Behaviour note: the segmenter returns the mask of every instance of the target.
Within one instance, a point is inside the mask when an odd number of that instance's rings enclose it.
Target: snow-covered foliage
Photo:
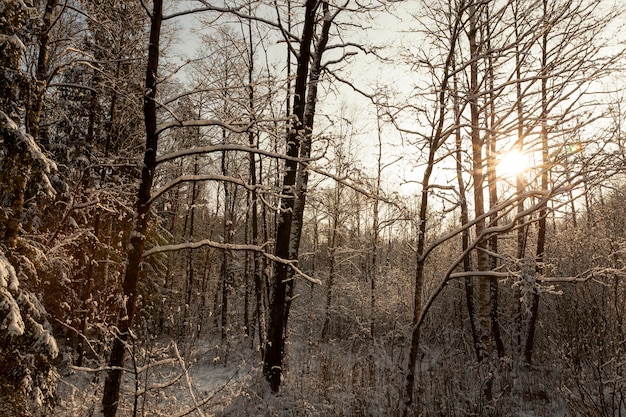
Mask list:
[[[0,34],[0,48],[7,49],[13,49],[19,52],[24,52],[26,49],[25,45],[22,42],[19,37],[14,34],[10,35]]]
[[[28,31],[25,29],[34,9],[30,7],[22,0],[0,0],[0,76],[2,80],[0,84],[0,109],[14,120],[20,120],[20,114],[25,96],[22,90],[25,84],[25,76],[22,66],[22,60],[26,49],[24,37],[28,36]],[[4,120],[0,120],[0,124],[4,125]]]
[[[48,197],[52,197],[57,193],[50,182],[50,176],[56,173],[57,169],[56,163],[43,153],[41,148],[35,141],[33,137],[21,130],[15,122],[7,114],[0,110],[0,130],[4,141],[11,140],[11,145],[19,149],[23,164],[27,164],[32,168],[35,175],[34,179],[39,181],[33,181],[39,191]]]
[[[3,320],[0,324],[0,332],[6,332],[10,337],[21,336],[24,332],[24,322],[22,318],[18,304],[14,296],[18,294],[18,282],[15,270],[4,255],[0,255],[0,311],[2,312]]]
[[[59,352],[56,341],[46,317],[46,312],[38,299],[33,293],[20,288],[15,267],[11,264],[5,255],[0,252],[0,367],[5,373],[2,385],[12,387],[16,395],[23,395],[29,398],[35,408],[45,409],[51,407],[55,396],[56,380],[57,375],[51,361],[56,358]]]

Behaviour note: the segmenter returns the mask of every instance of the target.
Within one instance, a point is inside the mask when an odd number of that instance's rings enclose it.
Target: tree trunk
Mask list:
[[[85,344],[90,314],[92,311],[92,302],[91,302],[94,280],[98,263],[97,259],[100,257],[100,251],[95,250],[92,255],[94,257],[90,261],[84,281],[84,287],[82,288],[81,309],[79,332],[77,335],[77,349],[78,357],[75,364],[79,367],[82,367],[85,355],[86,348]],[[93,234],[96,239],[100,239],[100,227],[101,221],[100,217],[96,217],[94,221],[94,230]]]
[[[6,182],[8,190],[8,194],[11,198],[11,203],[5,227],[4,243],[8,249],[12,249],[16,248],[22,219],[24,210],[25,196],[27,184],[27,180],[32,170],[30,160],[22,158],[22,152],[17,148],[22,144],[16,143],[11,143],[6,139],[11,135],[4,135],[7,152],[3,169],[3,175],[9,175],[10,181]]]
[[[375,198],[373,204],[372,247],[370,269],[370,337],[373,339],[375,335],[376,299],[376,282],[378,271],[379,233],[380,235],[379,204],[379,198],[381,191],[382,161],[382,129],[380,120],[381,116],[377,107],[377,135],[378,147]]]
[[[243,274],[244,296],[244,306],[243,321],[245,337],[250,339],[251,333],[251,326],[249,306],[250,298],[250,277],[253,273],[252,264],[251,260],[253,253],[246,252],[245,255]],[[246,207],[247,207],[244,222],[244,244],[250,244],[250,217],[249,213],[250,203],[250,194],[248,193],[246,197],[247,202]]]
[[[273,392],[277,394],[280,388],[285,344],[284,331],[287,320],[286,300],[287,296],[287,280],[289,276],[289,266],[283,263],[275,262],[270,291],[271,295],[269,306],[268,339],[266,345],[264,358],[263,373]],[[299,156],[300,145],[304,131],[304,117],[308,70],[311,53],[311,45],[314,32],[317,4],[316,0],[307,0],[305,7],[305,17],[298,58],[295,89],[293,97],[293,125],[289,131],[287,143],[287,156],[294,158]],[[285,160],[282,184],[282,196],[277,221],[275,241],[275,256],[284,259],[290,259],[291,231],[295,196],[294,189],[298,165],[295,160]]]
[[[334,199],[333,204],[334,205],[333,209],[332,224],[329,224],[330,228],[330,233],[328,249],[329,253],[329,275],[326,287],[327,287],[324,321],[321,336],[321,341],[326,342],[329,337],[328,335],[330,331],[330,314],[332,300],[333,288],[336,276],[336,267],[337,261],[336,257],[337,243],[337,238],[340,210],[339,211],[340,199],[340,195],[339,184],[336,184]]]
[[[487,180],[489,192],[489,206],[491,213],[489,220],[489,227],[497,227],[498,223],[498,213],[495,209],[498,202],[497,179],[497,140],[494,132],[496,128],[496,120],[495,97],[493,58],[490,53],[488,56],[487,80],[489,94],[488,95],[488,102],[485,106],[486,116],[487,132]],[[497,277],[490,277],[489,281],[490,289],[490,300],[491,306],[490,310],[492,333],[497,353],[499,358],[503,358],[505,354],[505,349],[500,330],[499,315],[499,285]],[[497,268],[498,238],[497,233],[489,237],[488,245],[490,253],[489,258],[489,270],[493,271]],[[485,8],[485,15],[486,49],[491,52],[491,31],[489,13],[489,8]]]
[[[536,278],[533,287],[528,330],[524,351],[524,356],[527,364],[530,365],[532,361],[539,307],[539,296],[537,279],[542,275],[544,270],[545,254],[547,203],[543,203],[540,208],[539,214],[537,244],[535,262],[536,262],[535,273]],[[548,126],[547,124],[548,112],[547,80],[548,76],[548,44],[549,34],[547,29],[543,34],[542,39],[541,75],[541,141],[542,145],[541,186],[542,191],[547,192],[548,188],[548,174],[549,170],[548,163]],[[544,16],[547,16],[547,0],[542,0]]]
[[[187,254],[187,279],[185,285],[185,299],[182,307],[183,309],[182,319],[179,326],[178,339],[179,343],[185,340],[185,336],[193,336],[191,320],[191,306],[195,277],[194,254],[194,250],[190,249]],[[195,219],[195,206],[198,192],[197,187],[197,182],[193,181],[191,185],[190,207],[184,223],[183,234],[187,233],[188,241],[193,241],[194,237]],[[193,175],[198,175],[199,170],[197,156],[194,161],[194,166]]]
[[[47,0],[42,20],[41,32],[38,38],[39,47],[37,64],[34,83],[29,99],[29,103],[26,120],[26,130],[36,141],[39,135],[40,125],[46,91],[48,87],[48,74],[49,52],[48,48],[50,39],[50,32],[52,28],[53,20],[53,13],[60,0]]]
[[[4,242],[8,249],[17,247],[17,241],[24,211],[25,196],[29,178],[31,174],[33,161],[25,144],[16,136],[4,134],[4,138],[6,150],[5,161],[3,168],[3,176],[7,177],[9,181],[3,181],[4,184],[9,184],[7,193],[11,201],[5,228]],[[47,77],[49,54],[48,48],[49,44],[49,34],[53,23],[52,16],[54,9],[58,5],[58,0],[48,0],[44,11],[42,31],[38,38],[39,47],[38,54],[38,60],[35,74],[34,85],[30,85],[26,118],[26,132],[36,141],[39,135],[39,129],[45,94],[48,82]],[[11,117],[11,109],[3,108],[7,115]],[[18,126],[21,121],[17,120]]]
[[[256,317],[259,335],[259,344],[261,352],[261,356],[263,356],[266,342],[266,324],[265,313],[266,307],[265,286],[265,282],[262,275],[261,263],[258,253],[255,252],[251,254],[253,280],[255,289],[256,311]],[[250,121],[255,120],[255,92],[253,80],[254,70],[254,57],[255,53],[252,35],[252,24],[248,21],[248,50],[249,54],[248,75],[248,104],[250,113],[249,117]],[[257,246],[259,243],[258,196],[257,190],[253,189],[250,195],[251,199],[250,206],[250,224],[251,244]],[[257,184],[257,179],[255,153],[250,151],[249,156],[249,184],[254,188]],[[254,148],[256,143],[256,135],[251,129],[248,133],[248,143],[250,148]]]
[[[308,160],[311,156],[312,140],[312,135],[314,124],[319,80],[322,72],[322,57],[327,45],[330,30],[334,16],[329,13],[328,2],[323,1],[322,5],[323,19],[322,27],[312,60],[308,83],[308,90],[304,113],[304,134],[301,140],[299,155],[302,161]],[[292,223],[290,234],[290,248],[289,259],[297,261],[303,223],[303,217],[306,201],[309,174],[307,162],[300,162],[297,174]],[[294,271],[290,269],[288,273],[287,284],[287,295],[285,307],[285,316],[288,316],[295,287]]]
[[[437,103],[438,105],[435,131],[428,144],[429,151],[427,163],[421,182],[422,187],[420,200],[419,219],[416,253],[416,269],[414,281],[414,303],[410,352],[406,374],[405,401],[404,416],[408,415],[409,410],[413,403],[415,382],[415,375],[420,343],[420,325],[422,317],[422,303],[426,257],[424,255],[426,236],[430,188],[430,181],[436,158],[437,151],[447,137],[443,135],[447,109],[447,97],[452,65],[459,33],[460,23],[460,16],[457,16],[451,31],[450,45],[446,59],[441,85],[438,91]]]
[[[470,111],[473,171],[474,205],[476,224],[476,233],[477,239],[481,239],[476,246],[477,250],[477,265],[478,271],[489,271],[489,259],[486,239],[481,236],[486,226],[484,216],[484,193],[483,189],[484,181],[483,139],[481,135],[480,125],[480,107],[478,101],[478,96],[480,89],[478,78],[478,62],[480,51],[477,41],[478,29],[478,10],[473,2],[469,7],[470,19],[470,27],[468,33],[468,38],[470,50],[470,98],[469,103]],[[479,311],[480,357],[481,361],[489,356],[491,351],[491,325],[490,280],[486,277],[481,277],[479,283]]]
[[[526,255],[526,250],[527,226],[523,225],[526,217],[521,215],[524,211],[525,204],[524,199],[520,197],[524,192],[525,184],[522,171],[516,174],[516,190],[519,199],[517,205],[518,226],[517,233],[517,260],[519,263],[521,273],[524,263],[524,259]],[[515,42],[515,49],[516,79],[516,100],[517,126],[517,151],[521,154],[523,150],[524,142],[524,123],[522,85],[522,73],[521,71],[522,59],[519,42]],[[523,310],[521,289],[521,285],[516,285],[513,292],[516,309],[514,330],[515,334],[516,349],[516,353],[521,356],[522,344],[523,320]],[[514,20],[516,40],[520,38],[518,23],[518,10],[516,6],[514,10],[516,18]]]
[[[469,210],[467,200],[467,191],[463,175],[463,161],[461,123],[461,113],[458,95],[458,81],[455,69],[455,64],[453,59],[453,89],[455,93],[453,98],[455,115],[455,152],[457,181],[460,199],[460,219],[462,227],[469,223]],[[474,293],[474,284],[471,277],[464,277],[465,299],[467,308],[473,347],[477,360],[480,356],[479,341],[478,333],[476,327]],[[470,234],[469,227],[462,230],[461,247],[463,253],[467,252],[469,246]],[[467,272],[471,271],[471,259],[468,253],[463,259],[463,271]]]
[[[170,253],[167,257],[166,270],[165,268],[163,289],[165,293],[169,292],[174,284],[173,283],[174,268],[177,260],[178,253]],[[180,191],[180,187],[176,187],[173,193],[172,204],[169,212],[171,215],[171,221],[169,225],[169,231],[170,235],[175,236],[176,230],[178,223],[177,221],[179,212]],[[160,306],[159,313],[158,326],[160,331],[163,332],[168,314],[168,309],[173,301],[170,297],[166,297]],[[176,176],[182,175],[183,168],[182,159],[177,167]]]
[[[143,106],[146,135],[146,145],[142,170],[141,182],[138,189],[135,223],[130,239],[128,250],[128,260],[123,285],[124,304],[120,310],[118,322],[118,330],[112,346],[109,362],[109,369],[105,383],[102,402],[104,417],[115,417],[118,408],[119,396],[126,346],[126,342],[130,336],[130,331],[134,315],[141,261],[144,249],[148,224],[150,215],[150,199],[156,165],[156,157],[158,141],[156,105],[157,73],[159,62],[160,34],[162,19],[163,0],[153,0],[153,11],[150,17],[151,22],[145,83],[146,91]]]

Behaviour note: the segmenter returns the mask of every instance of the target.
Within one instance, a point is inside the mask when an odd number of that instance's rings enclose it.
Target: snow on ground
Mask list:
[[[167,347],[158,349],[158,354],[148,358],[142,358],[134,364],[132,360],[128,360],[126,366],[128,370],[124,377],[118,416],[156,416],[181,417],[187,415],[213,416],[217,415],[238,396],[242,394],[242,388],[247,386],[256,374],[257,379],[261,368],[257,366],[259,352],[246,351],[245,356],[231,357],[226,361],[216,353],[216,348],[195,348],[183,356],[177,346],[171,343]],[[54,412],[55,416],[68,417],[97,416],[100,410],[103,382],[107,378],[103,365],[93,362],[82,368],[71,366],[67,360],[59,369],[61,377],[58,386],[59,403]],[[202,412],[194,411],[199,408]]]
[[[264,380],[259,352],[243,345],[231,346],[227,358],[222,347],[208,341],[197,341],[195,346],[184,349],[170,342],[162,342],[150,348],[150,353],[136,354],[136,364],[129,358],[122,390],[122,397],[118,416],[156,416],[180,417],[191,415],[200,417],[245,416],[316,416],[388,416],[401,415],[403,373],[396,360],[391,360],[383,347],[360,351],[340,341],[314,345],[309,350],[299,343],[290,352],[283,388],[278,396],[273,395]],[[477,416],[488,410],[479,404],[481,384],[470,364],[442,349],[425,352],[419,377],[422,383],[417,389],[422,415]],[[531,369],[515,368],[504,362],[493,380],[498,397],[494,399],[494,412],[499,415],[513,415],[523,417],[561,417],[579,415],[570,410],[560,390],[559,370],[553,367]],[[60,369],[59,404],[53,415],[61,417],[98,416],[106,372],[94,361],[84,368],[71,367],[68,359]]]

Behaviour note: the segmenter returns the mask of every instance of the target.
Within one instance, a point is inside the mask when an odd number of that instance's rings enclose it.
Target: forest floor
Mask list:
[[[218,348],[209,343],[188,348],[186,352],[179,352],[179,347],[169,343],[127,362],[127,371],[124,377],[118,414],[120,416],[166,416],[170,417],[190,415],[213,416],[221,413],[224,408],[240,395],[243,388],[248,386],[256,370],[251,357],[252,351],[246,352],[247,357],[232,354],[227,360],[217,354]],[[99,416],[102,388],[106,375],[101,363],[94,360],[82,367],[73,366],[67,362],[59,368],[58,403],[54,410],[53,415],[61,417]]]
[[[303,360],[297,348],[292,352],[283,390],[279,396],[272,395],[263,380],[259,352],[243,346],[231,347],[229,357],[225,358],[221,346],[205,341],[184,349],[171,343],[152,348],[149,354],[136,355],[125,375],[118,416],[157,416],[180,417],[191,415],[202,417],[217,416],[391,416],[400,414],[403,373],[395,361],[377,357],[376,353],[352,352],[339,342],[330,342],[318,347],[308,360]],[[512,415],[523,417],[560,417],[580,415],[569,410],[557,386],[550,386],[551,372],[539,369],[515,375],[515,385],[503,388],[496,399],[497,408],[490,411],[476,402],[476,392],[481,390],[479,381],[469,379],[461,364],[450,363],[442,351],[435,349],[422,362],[422,385],[418,386],[419,408],[414,414],[427,416]],[[60,368],[59,401],[52,415],[63,417],[99,416],[102,385],[106,376],[105,371],[87,371],[87,367],[96,370],[102,365],[94,361],[81,369],[67,364]],[[511,381],[510,374],[496,381],[502,388]],[[442,369],[442,360],[449,362]]]

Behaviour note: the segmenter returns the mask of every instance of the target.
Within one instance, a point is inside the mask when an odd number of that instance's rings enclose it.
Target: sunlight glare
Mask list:
[[[527,169],[529,165],[528,156],[515,150],[513,150],[503,155],[502,154],[499,162],[497,166],[497,170],[498,174],[508,177],[514,177],[521,173]]]

